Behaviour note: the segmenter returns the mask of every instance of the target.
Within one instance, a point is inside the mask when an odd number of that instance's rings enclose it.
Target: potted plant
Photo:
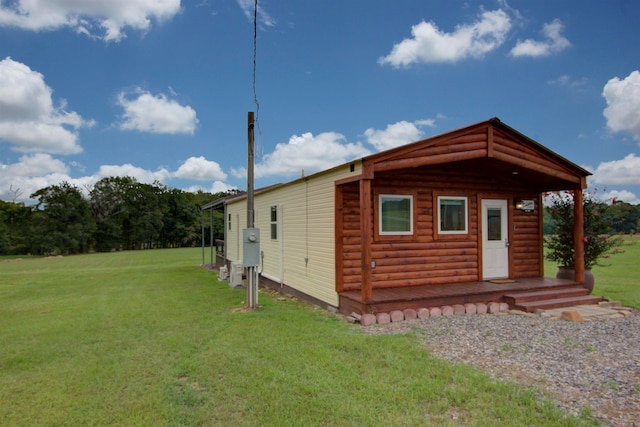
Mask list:
[[[547,247],[546,258],[559,264],[558,278],[575,279],[574,262],[575,251],[574,244],[574,203],[573,192],[554,192],[545,194],[547,205],[546,209],[551,221],[553,232],[545,237],[545,243]],[[607,202],[599,201],[595,196],[597,189],[592,193],[583,191],[584,232],[583,236],[584,246],[585,280],[584,286],[592,292],[594,284],[594,279],[591,269],[594,265],[598,265],[601,258],[608,257],[611,249],[620,243],[620,237],[611,235],[611,226],[607,210],[615,201]]]

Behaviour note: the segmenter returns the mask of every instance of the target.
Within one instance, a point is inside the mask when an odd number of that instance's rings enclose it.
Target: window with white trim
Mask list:
[[[277,240],[278,238],[278,212],[277,205],[275,205],[270,207],[270,236],[271,240]]]
[[[439,234],[468,234],[468,220],[467,197],[445,196],[439,196],[438,199],[438,230]]]
[[[413,235],[413,196],[409,195],[398,195],[380,194],[378,201],[379,235]]]

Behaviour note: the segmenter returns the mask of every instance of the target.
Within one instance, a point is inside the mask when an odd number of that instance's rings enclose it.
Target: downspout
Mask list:
[[[278,236],[279,248],[279,277],[280,287],[282,290],[284,283],[284,244],[283,240],[284,234],[283,225],[284,221],[283,216],[284,214],[283,209],[283,205],[278,205],[278,209],[279,211],[277,217]]]
[[[205,260],[205,239],[204,234],[205,236],[204,225],[204,210],[201,209],[201,236],[202,256],[202,264],[201,264],[204,268]]]
[[[305,179],[305,259],[304,257],[305,265],[305,275],[308,275],[309,249],[309,198],[308,200],[309,190],[308,191],[309,184],[308,179]]]

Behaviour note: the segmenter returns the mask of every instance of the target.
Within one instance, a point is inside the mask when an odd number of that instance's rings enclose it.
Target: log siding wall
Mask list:
[[[371,249],[373,289],[409,286],[451,284],[481,280],[481,264],[480,201],[484,198],[507,199],[509,203],[511,254],[510,274],[512,278],[539,277],[542,271],[540,201],[538,192],[523,192],[522,184],[499,182],[484,173],[449,167],[428,167],[384,173],[378,172],[372,186],[372,197],[382,194],[417,194],[414,224],[414,235],[408,240],[403,236],[379,236],[372,240]],[[342,230],[338,243],[341,248],[342,258],[338,264],[342,274],[338,273],[338,291],[359,289],[361,284],[361,269],[362,249],[361,245],[359,191],[357,183],[340,186],[342,207],[339,211]],[[463,235],[437,235],[437,195],[446,196],[466,196],[468,201],[468,233]],[[513,201],[516,197],[536,200],[535,212],[529,213],[513,209]],[[371,223],[377,228],[377,213],[374,209]],[[370,229],[371,236],[375,236],[375,229]]]

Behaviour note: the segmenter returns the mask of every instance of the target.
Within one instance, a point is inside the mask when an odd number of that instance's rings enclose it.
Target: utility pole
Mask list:
[[[250,309],[255,309],[258,303],[258,286],[257,271],[256,267],[259,263],[259,247],[260,235],[259,230],[255,228],[254,191],[254,112],[248,112],[248,149],[247,172],[247,229],[243,230],[243,266],[247,268],[247,307]]]

